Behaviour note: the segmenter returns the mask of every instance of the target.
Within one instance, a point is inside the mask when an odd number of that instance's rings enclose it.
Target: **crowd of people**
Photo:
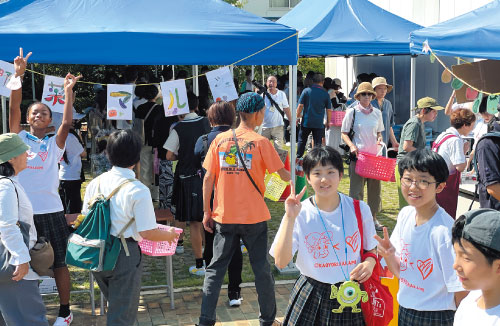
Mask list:
[[[38,276],[30,265],[30,250],[41,235],[51,242],[54,252],[53,270],[61,304],[54,326],[68,326],[74,321],[70,306],[70,276],[65,259],[69,233],[68,220],[80,214],[87,215],[96,195],[110,196],[110,235],[124,239],[114,270],[92,272],[108,303],[107,325],[134,325],[139,303],[143,262],[138,242],[142,240],[177,242],[177,254],[184,254],[184,241],[173,228],[158,229],[156,217],[166,212],[174,216],[175,226],[189,229],[195,264],[188,269],[192,275],[205,276],[199,326],[216,325],[216,308],[225,273],[229,272],[228,305],[241,306],[242,251],[248,252],[258,297],[260,325],[274,325],[277,311],[269,254],[278,268],[286,267],[296,254],[296,265],[300,273],[291,294],[282,325],[366,325],[360,306],[342,298],[363,294],[363,283],[370,279],[380,256],[399,281],[397,299],[399,306],[398,325],[499,325],[500,316],[500,118],[487,112],[487,100],[482,101],[477,115],[469,108],[454,104],[454,92],[445,109],[429,96],[419,100],[413,116],[403,126],[399,140],[394,133],[394,109],[385,96],[394,88],[381,76],[362,74],[348,96],[343,95],[340,81],[312,71],[298,81],[297,126],[293,126],[285,76],[268,76],[265,89],[255,89],[248,72],[237,101],[212,103],[204,89],[199,97],[188,91],[189,114],[165,118],[158,87],[154,85],[136,86],[133,121],[106,122],[105,88],[96,88],[96,106],[88,115],[88,131],[91,137],[92,178],[81,201],[82,159],[87,154],[73,117],[74,88],[80,78],[69,74],[63,80],[66,99],[62,116],[51,137],[52,110],[38,101],[27,107],[28,131],[21,127],[22,80],[30,53],[24,57],[22,49],[14,61],[16,86],[12,87],[9,115],[10,133],[0,135],[0,244],[6,248],[8,265],[14,266],[11,278],[0,281],[0,325],[48,325],[44,304],[38,289]],[[277,173],[284,182],[292,178],[284,165],[291,128],[299,128],[297,156],[313,195],[303,199],[306,188],[292,190],[284,204],[285,212],[272,244],[268,248],[268,225],[271,215],[263,197],[265,173]],[[395,176],[401,209],[391,235],[377,218],[381,208],[381,181],[360,176],[356,171],[358,153],[381,155],[389,146],[398,150]],[[477,171],[480,209],[456,216],[460,173],[471,168]],[[450,116],[451,126],[436,138],[431,148],[426,148],[425,122],[434,121],[440,109]],[[349,175],[349,196],[338,191],[346,162]],[[340,127],[331,125],[333,111],[346,112]],[[128,69],[123,80],[134,84],[138,79],[137,70]],[[28,239],[23,239],[19,222],[30,225]],[[475,161],[471,165],[466,155],[471,148]],[[164,71],[164,80],[173,79],[171,71]],[[466,137],[476,139],[470,149]],[[365,183],[367,187],[367,203],[363,202]],[[181,70],[176,78],[186,78]]]

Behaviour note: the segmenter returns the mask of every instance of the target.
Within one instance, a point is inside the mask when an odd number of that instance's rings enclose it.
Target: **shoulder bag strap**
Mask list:
[[[262,194],[260,190],[249,173],[249,172],[244,161],[239,147],[238,142],[235,131],[235,129],[232,129],[233,136],[237,150],[238,155],[239,159],[242,164],[245,171],[248,177],[257,191],[258,191],[261,196],[262,196]]]
[[[358,228],[360,236],[360,243],[361,245],[360,248],[362,254],[363,252],[364,245],[363,240],[363,229],[362,216],[360,208],[360,204],[359,200],[355,199],[353,199],[353,203],[356,217],[357,221]]]
[[[16,194],[18,205],[18,210],[19,208],[19,197],[18,193],[17,188],[14,183],[13,180],[10,179],[10,178],[2,176],[1,178],[0,176],[0,179],[8,179],[13,184]]]
[[[117,236],[120,240],[123,246],[125,253],[127,257],[130,256],[130,255],[126,241],[123,235],[123,234],[131,225],[135,220],[135,218],[131,218],[127,223],[119,232]],[[115,188],[106,199],[106,200],[110,200],[125,184],[135,181],[137,179],[128,179],[124,181],[121,184]]]
[[[150,109],[146,115],[144,119],[144,123],[146,121],[152,112],[153,110],[158,104],[154,104]]]
[[[452,134],[449,134],[445,136],[437,143],[434,142],[432,146],[432,150],[436,152],[437,152],[440,146],[447,140],[454,137],[458,137],[457,136]]]

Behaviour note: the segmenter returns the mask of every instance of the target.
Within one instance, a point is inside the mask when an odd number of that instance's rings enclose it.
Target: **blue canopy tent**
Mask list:
[[[256,55],[242,61],[238,64],[251,65],[261,64],[274,65],[297,65],[297,41],[294,35],[296,31],[288,27],[267,20],[234,7],[221,0],[158,1],[152,0],[92,0],[78,1],[56,0],[17,0],[0,3],[0,59],[11,61],[17,54],[20,46],[34,53],[31,61],[40,63],[103,64],[123,65],[127,64],[148,65],[152,64],[195,65],[199,64],[214,65],[226,65],[231,64],[281,40],[285,40]]]
[[[276,22],[295,28],[299,31],[299,55],[307,57],[314,56],[346,56],[369,55],[409,55],[409,33],[423,27],[404,19],[381,8],[367,0],[302,0],[296,7]],[[414,102],[415,94],[414,77],[412,82],[410,94],[410,108]],[[411,64],[411,74],[414,76],[415,62],[412,57]],[[394,57],[393,59],[393,81],[394,79]],[[346,60],[346,72],[348,71]]]
[[[410,38],[410,49],[412,54],[422,54],[424,41],[428,42],[429,46],[437,55],[448,56],[454,56],[474,58],[483,58],[500,60],[500,1],[496,0],[488,4],[475,10],[454,18],[438,24],[412,32]]]
[[[296,7],[276,22],[295,28],[299,31],[299,56],[343,56],[377,54],[393,55],[400,54],[409,54],[409,33],[422,27],[389,12],[375,5],[367,0],[302,0]]]

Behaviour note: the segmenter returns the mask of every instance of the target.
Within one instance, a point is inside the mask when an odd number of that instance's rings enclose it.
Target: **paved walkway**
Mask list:
[[[175,310],[171,310],[170,305],[170,300],[166,294],[149,294],[141,296],[136,326],[170,325],[174,326],[179,325],[193,325],[198,322],[202,297],[202,291],[198,289],[175,293]],[[217,326],[236,326],[259,325],[258,317],[259,313],[257,298],[255,287],[246,287],[242,289],[242,296],[244,299],[241,306],[236,308],[229,307],[227,299],[227,289],[222,289],[217,309]],[[106,326],[106,316],[91,316],[90,304],[76,305],[71,307],[75,318],[71,326]],[[293,288],[293,284],[277,284],[275,288],[277,307],[277,318],[281,320],[284,315],[291,289]],[[52,304],[47,305],[49,322],[51,326],[58,313],[58,305]],[[95,310],[99,313],[99,307]]]

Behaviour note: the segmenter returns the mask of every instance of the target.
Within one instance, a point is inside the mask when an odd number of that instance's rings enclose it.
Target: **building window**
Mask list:
[[[272,8],[292,8],[296,6],[301,0],[269,0],[269,7]]]

